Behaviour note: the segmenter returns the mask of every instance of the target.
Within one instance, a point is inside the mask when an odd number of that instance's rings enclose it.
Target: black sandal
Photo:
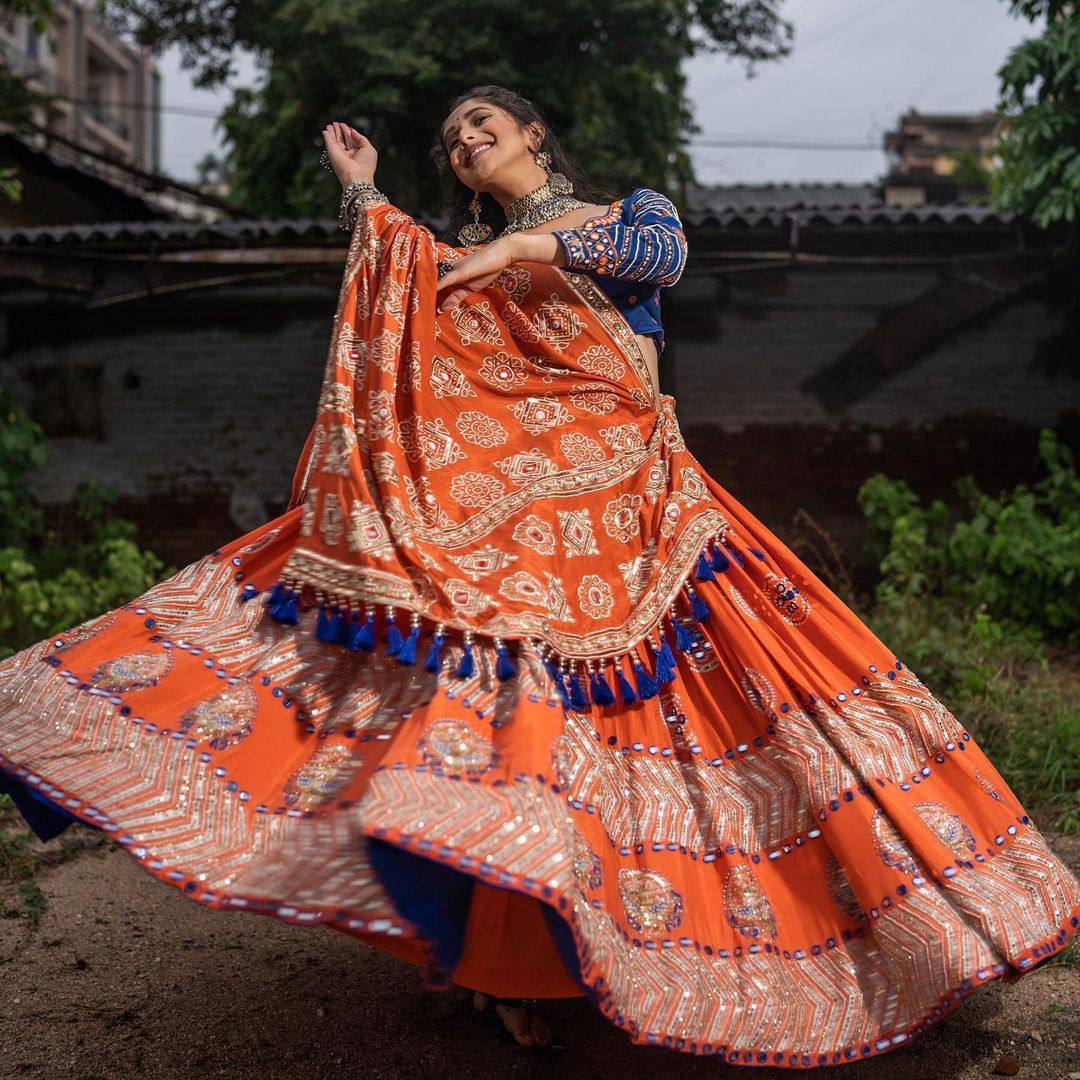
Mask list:
[[[497,1011],[496,1006],[502,1005],[508,1008],[523,1009],[528,1022],[537,1011],[537,999],[497,997],[489,994],[484,994],[486,1001],[482,1010],[476,1007],[474,995],[470,1007],[480,1020],[501,1038],[512,1043],[521,1050],[543,1053],[551,1053],[565,1051],[569,1047],[553,1029],[550,1043],[522,1044],[513,1034]]]

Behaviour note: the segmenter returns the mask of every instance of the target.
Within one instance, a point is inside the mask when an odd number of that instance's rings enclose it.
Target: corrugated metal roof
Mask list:
[[[232,243],[245,241],[290,240],[323,240],[334,238],[344,243],[345,237],[334,219],[282,219],[221,220],[216,222],[158,221],[129,221],[0,229],[0,244],[28,245],[116,244],[153,241],[215,244],[222,241]]]
[[[985,205],[950,204],[912,207],[844,207],[832,209],[740,210],[714,208],[683,215],[684,223],[690,226],[753,229],[772,229],[783,227],[794,215],[802,227],[854,227],[877,228],[912,227],[947,227],[952,228],[1008,225],[1016,220],[1016,214]]]
[[[842,204],[833,206],[814,205],[815,200],[801,198],[812,189],[794,186],[775,190],[782,205],[750,207],[748,188],[733,205],[725,200],[725,189],[699,190],[682,217],[687,228],[723,228],[741,230],[773,230],[786,227],[794,214],[802,228],[879,228],[912,227],[965,228],[1009,225],[1017,216],[986,205],[957,204],[901,208],[862,204],[843,205],[843,192],[833,191]],[[223,220],[213,223],[193,222],[140,221],[0,229],[0,245],[47,247],[56,246],[144,246],[150,243],[208,246],[305,242],[329,246],[346,242],[334,218],[268,218],[247,220]],[[816,202],[825,202],[826,190],[822,189]],[[437,223],[427,219],[424,223],[437,228]]]
[[[744,211],[861,208],[867,208],[882,205],[881,189],[872,184],[820,183],[767,183],[701,186],[688,189],[686,208],[688,213]]]

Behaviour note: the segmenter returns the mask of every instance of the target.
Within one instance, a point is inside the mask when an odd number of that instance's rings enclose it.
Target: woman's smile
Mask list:
[[[479,143],[466,150],[464,157],[464,166],[471,167],[477,157],[487,151],[490,147],[494,145],[494,140],[486,142]]]

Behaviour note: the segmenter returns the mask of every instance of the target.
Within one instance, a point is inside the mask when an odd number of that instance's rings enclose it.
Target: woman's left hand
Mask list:
[[[511,237],[505,237],[494,241],[460,259],[439,282],[438,292],[443,298],[437,304],[437,312],[452,309],[462,302],[467,296],[490,285],[503,270],[519,260]]]

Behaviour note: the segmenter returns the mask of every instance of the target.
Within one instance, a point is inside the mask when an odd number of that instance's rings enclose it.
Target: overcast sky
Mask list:
[[[687,63],[688,91],[701,132],[691,152],[699,180],[706,183],[872,180],[882,173],[886,160],[879,148],[882,136],[910,106],[923,111],[976,111],[992,107],[996,99],[996,72],[1011,47],[1034,30],[1029,24],[1009,18],[1004,0],[786,0],[783,10],[796,27],[795,49],[786,60],[761,66],[749,81],[742,65],[704,54]],[[192,179],[196,160],[219,145],[212,116],[190,116],[167,111],[163,116],[163,170],[178,179]],[[218,112],[229,95],[227,91],[196,91],[173,50],[160,57],[165,106]],[[709,138],[723,142],[871,144],[875,149],[808,149],[701,145]],[[251,84],[256,72],[249,58],[240,58],[236,85]]]

